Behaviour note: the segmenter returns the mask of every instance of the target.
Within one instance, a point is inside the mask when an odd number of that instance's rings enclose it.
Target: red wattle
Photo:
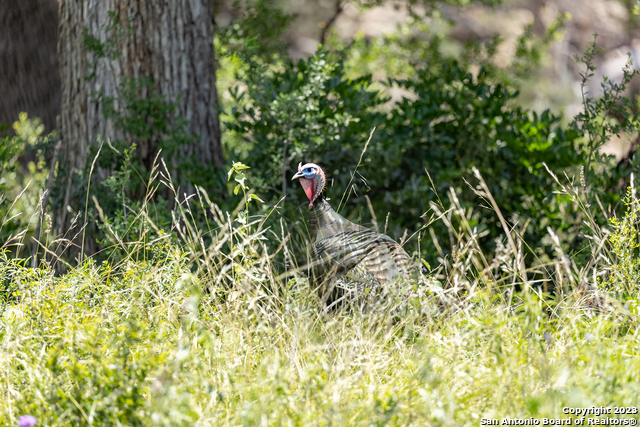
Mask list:
[[[300,178],[300,182],[306,195],[311,202],[313,202],[314,198],[314,184],[313,180],[305,178]]]

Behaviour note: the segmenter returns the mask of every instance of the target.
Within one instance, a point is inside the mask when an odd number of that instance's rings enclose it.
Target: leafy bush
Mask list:
[[[639,254],[640,242],[640,233],[637,226],[640,213],[640,207],[635,196],[630,191],[624,201],[626,212],[620,218],[612,217],[609,221],[612,228],[611,234],[606,241],[607,247],[604,255],[609,264],[604,266],[605,271],[610,273],[600,282],[600,286],[605,290],[612,293],[615,298],[620,301],[637,314],[639,306],[638,294],[640,296],[640,258]]]
[[[6,203],[7,179],[9,173],[15,170],[16,160],[17,156],[22,152],[22,141],[10,135],[5,135],[0,141],[0,205]],[[4,124],[0,126],[0,132],[4,132],[10,127]],[[3,211],[0,212],[4,216]]]
[[[477,167],[485,178],[504,215],[509,218],[519,214],[535,247],[545,235],[547,225],[565,231],[580,223],[577,213],[568,217],[562,199],[553,194],[553,181],[544,168],[543,163],[557,171],[577,172],[577,166],[586,163],[585,151],[579,143],[579,134],[574,128],[562,128],[557,117],[548,112],[538,115],[512,105],[518,93],[500,84],[492,84],[492,75],[482,70],[475,77],[455,59],[441,58],[439,65],[416,71],[414,78],[388,81],[388,85],[402,89],[410,95],[393,104],[389,112],[384,111],[386,98],[372,86],[371,76],[348,80],[340,63],[331,62],[332,56],[321,51],[305,62],[287,63],[283,69],[266,74],[247,72],[247,91],[234,96],[239,107],[232,110],[232,119],[226,123],[227,128],[243,136],[246,145],[237,151],[248,164],[261,164],[252,171],[269,206],[284,194],[297,205],[302,204],[301,191],[286,191],[287,172],[299,161],[312,161],[324,165],[337,190],[357,194],[347,207],[350,217],[373,219],[366,210],[365,194],[369,197],[375,212],[389,214],[389,231],[398,238],[404,229],[415,230],[421,226],[417,219],[439,198],[431,189],[433,181],[437,193],[445,193],[450,186],[462,200],[464,209],[470,209],[477,204],[474,192],[465,182],[473,166]],[[501,228],[493,214],[477,209],[472,223],[490,232],[486,241],[490,246]],[[359,162],[367,135],[376,125],[376,130],[357,170],[364,179],[351,185],[353,170]],[[427,244],[425,254],[433,259],[435,249]],[[337,196],[335,189],[328,189],[330,195]]]
[[[72,171],[62,168],[57,175],[53,193],[53,204],[60,212],[71,173],[72,188],[69,205],[87,207],[73,213],[90,219],[83,232],[82,240],[87,242],[89,254],[100,252],[97,256],[101,259],[104,254],[98,250],[107,247],[122,247],[118,242],[125,241],[132,236],[148,239],[159,238],[158,231],[171,225],[170,207],[187,192],[193,191],[194,186],[204,186],[217,195],[226,195],[223,172],[217,168],[210,170],[194,160],[194,154],[184,154],[183,148],[196,141],[196,137],[188,132],[186,118],[176,114],[177,101],[170,101],[159,95],[147,77],[125,79],[120,85],[120,99],[97,95],[105,120],[110,119],[123,133],[123,139],[103,141],[97,146],[91,146],[88,164],[82,169]],[[173,193],[167,187],[158,185],[159,172],[175,174],[176,186],[182,189]],[[152,218],[156,228],[147,227],[136,213],[142,210]],[[109,254],[120,259],[127,251]]]
[[[393,156],[371,155],[372,161],[362,169],[372,190],[370,196],[380,210],[390,212],[395,220],[406,227],[412,219],[429,210],[430,204],[439,197],[431,190],[432,181],[438,194],[451,187],[462,201],[464,209],[472,209],[477,203],[473,187],[467,184],[474,166],[480,171],[504,216],[511,219],[518,215],[522,224],[531,221],[526,229],[534,245],[541,239],[547,225],[563,230],[572,225],[569,212],[560,212],[563,201],[553,194],[553,181],[544,168],[543,163],[555,171],[577,172],[577,166],[584,163],[585,155],[575,129],[560,127],[560,118],[546,111],[540,115],[512,105],[517,93],[502,85],[491,85],[491,75],[481,70],[475,78],[455,60],[442,60],[439,68],[419,72],[415,79],[393,82],[414,95],[411,99],[403,99],[395,105],[372,150],[382,153],[398,153]],[[489,231],[488,237],[493,240],[501,227],[493,212],[481,209],[476,211],[473,224]]]
[[[371,82],[370,77],[351,80],[346,78],[341,64],[332,61],[325,52],[321,52],[305,61],[287,62],[283,69],[262,74],[254,71],[246,74],[248,90],[244,92],[234,91],[233,95],[238,107],[232,108],[230,114],[232,119],[226,122],[227,128],[243,137],[244,145],[235,149],[246,163],[257,165],[255,179],[261,194],[265,195],[271,202],[284,195],[300,202],[299,191],[286,191],[291,171],[298,162],[316,161],[331,167],[329,171],[334,177],[343,178],[348,172],[348,164],[355,165],[362,144],[372,127],[384,121],[384,115],[373,111],[376,106],[380,106],[385,100],[378,92],[370,90]]]
[[[286,45],[283,41],[283,36],[296,15],[285,12],[273,2],[268,0],[235,0],[233,4],[233,10],[239,16],[233,21],[225,25],[216,24],[217,37],[215,43],[219,53],[224,56],[230,54],[238,56],[245,60],[254,60],[266,63],[270,63],[287,56],[286,51]]]
[[[12,126],[13,133],[0,138],[0,249],[6,245],[19,252],[24,242],[30,242],[35,226],[34,218],[36,217],[49,170],[46,160],[50,159],[56,141],[54,133],[43,135],[44,127],[38,118],[29,118],[27,113],[22,112]],[[10,127],[0,126],[0,135]],[[25,253],[29,253],[28,247]]]

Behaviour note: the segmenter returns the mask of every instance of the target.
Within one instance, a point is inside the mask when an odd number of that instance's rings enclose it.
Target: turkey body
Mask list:
[[[312,237],[311,254],[310,284],[317,292],[328,308],[341,305],[345,303],[361,302],[383,296],[387,289],[400,278],[408,277],[412,269],[411,259],[403,247],[389,237],[353,223],[340,216],[321,196],[316,199],[310,211],[310,229]]]

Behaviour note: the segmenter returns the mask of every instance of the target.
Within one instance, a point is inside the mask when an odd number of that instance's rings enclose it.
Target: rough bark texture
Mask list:
[[[58,2],[54,0],[0,0],[0,123],[10,124],[17,120],[20,112],[27,112],[30,117],[40,117],[47,133],[56,127],[56,117],[60,111],[60,80],[56,48],[58,31]]]
[[[115,109],[122,111],[122,105],[118,102],[122,80],[128,77],[139,78],[148,77],[154,85],[154,90],[168,101],[178,103],[177,114],[189,120],[187,131],[196,136],[196,142],[181,147],[181,156],[194,155],[204,165],[222,165],[223,161],[220,139],[220,129],[217,111],[218,101],[215,80],[215,67],[213,45],[213,11],[209,0],[60,0],[60,33],[59,46],[62,86],[61,136],[63,140],[62,158],[65,163],[73,168],[86,167],[90,145],[99,145],[99,135],[106,140],[128,139],[111,119],[106,120],[96,94],[115,99]],[[137,141],[141,158],[156,156],[158,140]],[[84,30],[107,46],[106,54],[102,56],[86,46]]]

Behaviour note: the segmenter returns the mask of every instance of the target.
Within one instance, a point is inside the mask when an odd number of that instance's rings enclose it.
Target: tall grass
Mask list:
[[[222,212],[201,189],[189,197],[179,197],[163,167],[155,169],[149,186],[151,194],[161,184],[171,189],[179,203],[173,213],[174,229],[162,232],[151,220],[146,202],[137,214],[138,232],[122,235],[114,230],[109,237],[120,258],[99,264],[90,257],[61,276],[54,275],[55,251],[50,249],[48,261],[32,270],[25,261],[0,254],[0,279],[4,287],[0,325],[0,419],[4,425],[17,425],[19,416],[33,414],[41,425],[191,426],[246,425],[426,425],[449,426],[480,425],[481,418],[566,419],[563,407],[636,406],[640,400],[640,338],[637,326],[637,256],[625,249],[638,242],[636,198],[630,195],[628,216],[612,223],[611,231],[591,229],[593,262],[581,271],[558,249],[555,261],[526,268],[519,224],[509,224],[492,204],[506,231],[493,258],[480,252],[478,232],[452,191],[446,201],[431,205],[437,219],[446,223],[454,252],[441,255],[440,266],[414,282],[408,283],[370,310],[324,312],[305,278],[305,267],[292,265],[284,275],[274,267],[275,256],[293,251],[286,228],[266,230],[263,217],[236,217],[243,207],[249,208],[247,193],[235,213]],[[490,206],[492,198],[479,173],[472,184]],[[576,189],[558,180],[560,190],[579,197]],[[106,230],[110,230],[109,218],[102,217]]]

